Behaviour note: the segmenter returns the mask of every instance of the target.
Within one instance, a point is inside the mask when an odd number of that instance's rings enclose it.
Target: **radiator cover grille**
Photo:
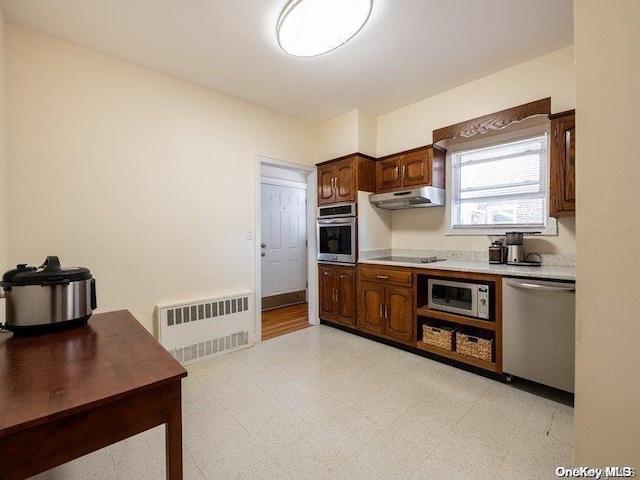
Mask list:
[[[254,293],[245,293],[180,303],[157,305],[158,336],[161,344],[180,362],[185,364],[253,345],[255,336],[254,305]]]

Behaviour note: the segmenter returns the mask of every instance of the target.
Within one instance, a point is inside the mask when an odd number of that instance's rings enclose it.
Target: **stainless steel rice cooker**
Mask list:
[[[41,266],[37,267],[20,264],[14,269],[5,272],[0,283],[6,300],[6,323],[1,327],[18,334],[40,334],[86,323],[97,306],[95,278],[94,280],[89,269],[81,267],[62,267],[57,256],[48,256]]]

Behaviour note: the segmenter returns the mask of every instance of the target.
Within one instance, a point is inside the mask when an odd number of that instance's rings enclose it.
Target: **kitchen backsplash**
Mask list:
[[[414,249],[381,249],[377,250],[363,250],[358,252],[361,259],[372,259],[389,255],[411,257],[421,258],[433,256],[450,260],[460,261],[481,262],[488,263],[488,250],[482,251],[441,250]],[[575,254],[540,254],[543,260],[543,264],[549,266],[560,266],[575,267]]]

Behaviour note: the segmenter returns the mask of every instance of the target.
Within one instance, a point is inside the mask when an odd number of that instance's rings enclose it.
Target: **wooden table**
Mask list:
[[[188,373],[146,330],[127,310],[94,315],[86,326],[32,338],[15,338],[10,334],[0,332],[0,479],[6,480],[26,478],[161,424],[166,423],[166,451],[167,479],[182,479],[181,379]]]

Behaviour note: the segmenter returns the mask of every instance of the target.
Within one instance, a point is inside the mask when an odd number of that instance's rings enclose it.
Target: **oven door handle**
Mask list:
[[[355,221],[355,217],[346,217],[346,218],[324,219],[318,219],[317,221],[319,225],[340,224],[349,224]]]

